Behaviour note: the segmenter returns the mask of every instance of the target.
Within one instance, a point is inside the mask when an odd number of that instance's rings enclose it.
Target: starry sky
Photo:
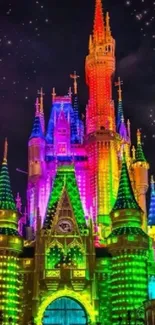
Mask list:
[[[66,95],[69,87],[72,83],[69,76],[75,69],[80,76],[79,82],[79,91],[80,111],[84,113],[88,95],[85,83],[84,66],[85,57],[88,50],[88,38],[92,30],[94,10],[94,0],[80,0],[76,1],[68,0],[33,0],[29,1],[23,0],[0,0],[0,153],[2,158],[4,137],[8,136],[9,148],[9,168],[11,176],[13,191],[15,195],[19,190],[24,200],[27,179],[25,174],[16,172],[17,167],[27,172],[27,146],[28,138],[31,132],[35,109],[35,101],[38,89],[43,87],[45,94],[44,98],[46,123],[49,117],[51,105],[51,95],[52,87],[56,87],[56,93],[60,95]],[[116,41],[117,70],[116,77],[120,76],[123,81],[123,100],[125,116],[131,120],[132,135],[134,144],[136,128],[142,129],[145,154],[151,165],[151,172],[155,172],[155,42],[155,24],[154,20],[155,2],[151,0],[133,0],[129,1],[119,0],[104,0],[104,8],[110,12],[112,33]],[[116,90],[114,86],[113,96],[116,101],[117,98]]]

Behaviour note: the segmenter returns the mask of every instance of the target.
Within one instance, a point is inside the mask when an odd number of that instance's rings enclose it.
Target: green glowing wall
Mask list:
[[[20,292],[22,284],[21,282],[20,273],[19,259],[17,257],[9,255],[8,256],[6,252],[6,255],[0,255],[0,309],[2,312],[3,321],[3,325],[7,324],[9,323],[9,319],[10,317],[10,322],[12,325],[16,325],[20,323],[20,315],[21,311],[20,298]]]
[[[118,320],[120,316],[123,318],[122,325],[126,324],[127,318],[127,311],[133,311],[131,315],[133,319],[131,323],[135,324],[134,313],[134,310],[140,308],[143,302],[147,300],[148,275],[147,274],[147,257],[145,251],[133,250],[125,250],[116,256],[112,258],[111,286],[112,300],[112,324],[118,324]]]
[[[99,306],[99,320],[101,323],[102,324],[107,325],[111,325],[111,294],[110,296],[111,288],[111,280],[110,278],[111,274],[110,269],[111,271],[111,262],[109,258],[99,258],[97,259],[96,272],[97,286],[98,290]]]

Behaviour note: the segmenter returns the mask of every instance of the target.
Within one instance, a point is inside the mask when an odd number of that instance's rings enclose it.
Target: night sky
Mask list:
[[[49,118],[51,103],[51,93],[52,87],[56,87],[56,93],[60,95],[66,95],[72,82],[69,76],[75,69],[80,76],[79,83],[80,110],[83,114],[88,97],[84,73],[84,63],[88,48],[88,38],[92,30],[94,11],[94,0],[36,0],[0,0],[0,153],[2,158],[4,137],[8,136],[9,148],[9,167],[14,194],[20,192],[23,199],[26,195],[26,175],[16,172],[17,167],[23,170],[27,171],[27,142],[31,131],[35,110],[34,105],[38,89],[43,86],[45,94],[45,108],[46,124]],[[116,77],[120,76],[123,81],[123,99],[125,116],[130,118],[134,143],[136,128],[142,128],[143,139],[146,157],[151,164],[151,172],[155,172],[155,43],[155,23],[154,19],[155,7],[155,2],[148,0],[135,0],[131,1],[117,0],[104,0],[104,8],[110,12],[112,33],[116,41],[117,70]],[[116,100],[116,89],[114,88],[113,96]]]

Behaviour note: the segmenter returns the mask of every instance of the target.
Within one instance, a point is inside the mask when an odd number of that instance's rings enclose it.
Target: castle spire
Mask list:
[[[123,154],[123,158],[122,165],[121,173],[119,185],[117,197],[116,201],[112,210],[113,211],[128,209],[140,210],[140,208],[135,198],[132,188],[128,172],[125,156],[125,154]]]
[[[128,136],[127,129],[124,119],[123,105],[122,102],[122,87],[121,87],[123,83],[123,81],[119,78],[121,77],[118,77],[118,81],[114,85],[118,87],[118,102],[117,119],[117,131],[123,139],[127,141],[128,140]]]
[[[53,103],[54,101],[56,96],[55,87],[52,88],[52,94],[51,92],[52,98]]]
[[[115,81],[115,86],[118,87],[118,102],[117,117],[117,132],[119,132],[119,128],[122,121],[122,117],[124,119],[123,107],[122,102],[122,87],[121,87],[123,83],[123,81],[119,78],[121,77],[118,77],[118,81],[116,83]]]
[[[38,95],[40,95],[40,113],[43,114],[44,114],[43,100],[43,98],[45,94],[43,91],[43,90],[42,86],[39,92],[38,90]]]
[[[7,139],[5,139],[4,148],[4,152],[2,166],[0,174],[0,210],[11,210],[16,211],[16,207],[13,196],[11,187],[10,180],[7,163],[7,158],[8,146]]]
[[[70,74],[70,78],[73,79],[74,83],[74,95],[77,95],[77,80],[80,76],[76,74],[76,72],[75,70],[73,74]]]
[[[137,141],[136,156],[136,161],[139,162],[137,161],[142,162],[146,162],[146,160],[143,150],[141,140],[141,133],[139,129],[137,131]]]
[[[7,160],[8,148],[8,143],[7,138],[5,138],[4,147],[4,151],[3,160],[3,164],[7,164]]]
[[[40,138],[44,137],[43,134],[43,132],[41,123],[41,119],[39,109],[39,100],[37,97],[35,105],[36,109],[34,122],[31,134],[30,139],[35,138],[42,137]]]
[[[36,109],[35,116],[40,116],[40,106],[39,99],[37,96],[35,104]]]
[[[93,32],[93,40],[97,43],[102,43],[105,37],[105,33],[104,18],[103,13],[102,4],[101,0],[96,0],[95,7],[94,25]]]
[[[106,38],[110,38],[112,35],[111,34],[110,23],[110,19],[109,12],[107,12],[106,15]]]
[[[40,95],[39,108],[40,118],[41,126],[43,134],[44,134],[45,130],[45,126],[44,113],[44,105],[43,98],[45,94],[43,91],[43,88],[41,88],[39,92],[38,90],[38,95]]]

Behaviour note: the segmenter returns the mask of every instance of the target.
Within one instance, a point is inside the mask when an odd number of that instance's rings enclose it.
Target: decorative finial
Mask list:
[[[36,116],[39,116],[39,106],[40,108],[39,98],[37,96],[35,104],[36,110]]]
[[[91,53],[92,52],[93,44],[92,35],[90,35],[89,38],[89,52]]]
[[[131,135],[130,124],[130,120],[128,118],[127,123],[127,128],[129,140],[131,139]]]
[[[109,12],[107,12],[106,15],[106,35],[107,37],[111,37],[111,33],[110,24],[110,19]]]
[[[7,164],[7,160],[8,150],[8,143],[7,138],[5,138],[4,147],[4,153],[3,160],[3,164]]]
[[[134,146],[132,146],[132,156],[134,162],[136,159],[136,151]]]
[[[55,88],[54,86],[52,89],[52,101],[54,101],[56,95]]]
[[[102,1],[100,0],[96,0],[95,7],[94,25],[93,32],[93,39],[95,42],[95,43],[99,44],[103,42],[105,37],[105,31],[104,22],[104,18],[102,6]]]
[[[155,189],[155,184],[154,177],[155,176],[151,175],[151,180],[150,181],[151,185],[151,189],[154,193]]]
[[[80,76],[76,74],[76,72],[75,70],[73,74],[70,74],[70,78],[74,80],[74,93],[76,96],[77,92],[77,80]]]
[[[141,144],[141,133],[139,129],[137,131],[137,145]]]
[[[72,95],[71,87],[69,87],[69,89],[68,94],[70,98]]]
[[[40,113],[43,114],[44,114],[43,109],[43,96],[46,94],[43,92],[43,88],[42,87],[40,91],[38,91],[38,95],[40,95]]]
[[[18,211],[21,213],[22,203],[21,202],[21,198],[19,194],[20,193],[17,193],[16,202],[16,206]]]
[[[121,85],[123,85],[123,81],[119,78],[121,77],[118,77],[118,81],[116,83],[115,81],[115,86],[118,87],[118,99],[120,103],[122,100],[122,90]]]

